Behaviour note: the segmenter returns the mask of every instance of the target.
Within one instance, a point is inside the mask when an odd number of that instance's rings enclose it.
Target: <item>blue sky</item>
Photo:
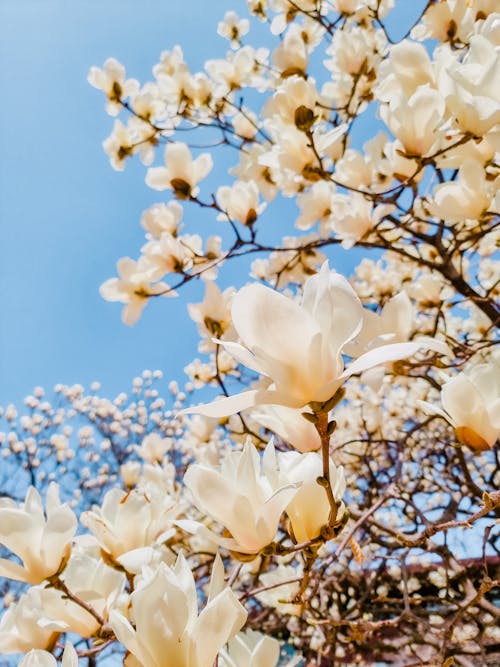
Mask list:
[[[112,120],[103,111],[103,96],[85,81],[91,65],[100,65],[112,55],[125,64],[128,73],[143,82],[151,78],[151,69],[161,52],[179,42],[192,69],[200,69],[205,59],[224,56],[228,44],[216,34],[217,21],[232,7],[244,16],[246,2],[233,0],[192,0],[188,3],[154,0],[2,0],[0,7],[0,86],[4,96],[0,109],[0,283],[2,306],[0,325],[0,405],[20,401],[37,384],[50,389],[56,382],[89,384],[94,378],[102,381],[104,393],[111,394],[128,389],[131,379],[145,368],[161,368],[167,377],[182,379],[182,369],[196,353],[197,331],[186,315],[185,303],[200,300],[201,290],[197,285],[185,290],[179,299],[158,300],[148,306],[138,325],[129,329],[120,320],[121,306],[102,301],[97,288],[106,279],[115,275],[115,262],[123,256],[137,257],[144,238],[139,222],[142,211],[163,198],[144,185],[145,168],[136,160],[129,163],[124,173],[113,172],[100,144],[112,128]],[[189,221],[195,220],[195,212],[190,208]],[[276,214],[286,216],[286,208]],[[395,22],[402,20],[401,10]]]

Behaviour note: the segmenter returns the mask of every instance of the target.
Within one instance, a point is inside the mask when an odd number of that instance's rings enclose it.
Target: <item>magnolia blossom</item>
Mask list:
[[[151,485],[148,495],[138,490],[133,490],[127,493],[118,488],[112,489],[106,493],[101,507],[83,513],[80,520],[93,534],[101,547],[113,560],[118,561],[122,555],[132,551],[164,542],[174,534],[173,521],[178,515],[180,509],[176,500],[169,496],[167,492],[152,494],[154,490]]]
[[[480,137],[500,122],[500,53],[496,45],[481,35],[476,35],[470,38],[470,48],[461,64],[450,52],[449,58],[445,58],[445,65],[440,73],[439,87],[446,100],[447,107],[463,131],[468,132]]]
[[[110,610],[117,602],[124,589],[125,583],[125,574],[110,567],[101,560],[84,554],[72,555],[62,578],[69,590],[98,613],[106,622]],[[100,626],[95,617],[78,604],[68,599],[64,593],[53,588],[42,588],[40,592],[40,599],[43,610],[43,627],[58,632],[72,632],[87,638],[93,636]]]
[[[19,664],[19,667],[57,667],[57,662],[54,656],[47,651],[39,649],[33,649],[28,652]],[[71,642],[67,642],[65,646],[62,658],[61,667],[78,667],[78,656]]]
[[[103,91],[109,99],[106,105],[106,111],[112,116],[118,115],[122,109],[121,101],[137,92],[139,85],[137,81],[133,79],[126,80],[125,67],[114,58],[110,58],[105,61],[103,69],[96,67],[91,67],[87,81],[94,87]]]
[[[117,267],[120,278],[111,278],[102,284],[99,291],[102,297],[109,301],[116,301],[126,304],[122,314],[122,319],[125,324],[131,326],[137,322],[143,310],[151,296],[174,296],[175,292],[169,289],[168,285],[162,282],[151,284],[156,278],[157,272],[155,267],[150,265],[143,257],[137,262],[127,257],[118,260]]]
[[[442,123],[445,107],[444,99],[439,93],[428,85],[417,87],[416,91],[408,100],[401,94],[391,99],[389,105],[380,108],[381,116],[394,135],[401,143],[406,153],[410,156],[424,156],[430,153],[440,137],[439,127]]]
[[[0,653],[5,654],[26,652],[32,649],[50,649],[54,646],[61,631],[46,626],[41,621],[45,614],[41,593],[42,589],[34,586],[19,598],[18,602],[9,606],[0,619]]]
[[[428,413],[440,415],[454,427],[457,438],[476,452],[492,448],[500,435],[500,358],[493,358],[489,363],[476,365],[469,372],[461,372],[443,385],[441,392],[441,401],[443,409],[426,402],[419,403]]]
[[[363,354],[345,369],[342,354],[346,345],[356,337],[362,327],[364,312],[361,302],[345,278],[330,271],[326,262],[319,273],[305,281],[302,299],[298,302],[258,283],[243,288],[233,297],[232,312],[233,324],[243,344],[226,341],[219,342],[240,363],[270,379],[273,384],[267,389],[256,389],[187,410],[215,417],[225,416],[259,404],[274,404],[298,408],[312,402],[327,402],[350,376],[387,362],[406,358],[418,350],[423,343],[396,343],[370,350]]]
[[[457,180],[440,184],[435,189],[430,205],[431,212],[436,216],[452,223],[462,221],[466,219],[476,220],[489,208],[492,201],[491,185],[487,179],[487,175],[481,163],[473,159],[466,159],[460,167]]]
[[[57,485],[53,482],[49,487],[46,499],[46,511],[44,512],[42,501],[38,492],[34,487],[30,487],[26,494],[25,501],[18,506],[15,502],[8,498],[0,498],[0,542],[22,560],[22,565],[4,558],[0,559],[0,575],[19,581],[35,584],[39,583],[57,573],[69,557],[71,550],[71,543],[77,527],[77,519],[67,503],[61,504]]]
[[[248,33],[249,29],[249,23],[248,19],[240,19],[234,11],[227,11],[224,17],[224,20],[218,23],[217,33],[223,37],[229,39],[232,48],[237,49],[241,42],[240,37]]]
[[[223,459],[219,470],[207,465],[194,464],[189,467],[184,477],[184,484],[191,491],[196,505],[200,511],[209,515],[226,528],[231,533],[231,538],[221,537],[207,531],[200,525],[190,521],[178,521],[178,525],[190,531],[207,533],[217,543],[231,550],[254,555],[274,540],[282,512],[296,493],[297,484],[287,483],[272,487],[263,470],[258,452],[249,440],[241,452],[235,451],[229,452]]]
[[[141,219],[141,224],[146,231],[150,233],[152,238],[158,240],[165,231],[174,237],[179,230],[183,212],[182,206],[176,201],[171,201],[166,204],[162,203],[156,204],[151,207],[144,212]]]
[[[245,225],[251,225],[256,221],[258,216],[263,211],[263,205],[259,203],[259,192],[257,184],[253,181],[244,182],[239,180],[231,186],[221,186],[217,191],[216,198],[217,202],[224,212],[217,219],[226,220],[237,221]]]
[[[214,281],[206,281],[204,300],[200,303],[194,304],[188,304],[188,312],[191,318],[197,325],[199,333],[203,338],[199,345],[200,352],[205,352],[213,350],[215,346],[212,337],[234,339],[235,335],[232,323],[230,309],[231,301],[235,291],[233,287],[228,288],[222,292]]]
[[[278,662],[280,655],[280,644],[278,640],[253,630],[248,630],[239,633],[229,641],[227,650],[222,650],[218,660],[221,667],[275,667]]]
[[[319,537],[322,527],[328,524],[331,507],[325,489],[317,483],[317,478],[323,475],[322,456],[316,452],[310,452],[306,454],[291,451],[276,453],[271,443],[266,449],[264,457],[264,463],[267,476],[273,486],[281,487],[285,484],[300,484],[300,487],[286,508],[286,513],[289,517],[294,538],[299,543]],[[338,504],[338,509],[336,520],[340,520],[345,511],[345,507],[341,499],[345,491],[346,484],[342,467],[337,468],[330,459],[329,468],[331,489],[334,497]]]
[[[172,446],[172,438],[162,438],[156,433],[151,433],[144,438],[140,446],[134,446],[135,451],[140,457],[144,461],[148,463],[154,463],[156,462],[161,463],[166,453]]]
[[[175,142],[168,144],[165,150],[165,167],[148,168],[146,179],[147,185],[153,189],[162,191],[171,188],[178,199],[187,199],[191,196],[197,196],[198,190],[195,185],[211,171],[213,164],[211,155],[207,153],[202,154],[193,160],[189,147],[185,143]]]
[[[194,577],[184,557],[180,554],[173,569],[162,563],[154,573],[147,573],[131,596],[131,612],[135,626],[120,612],[112,610],[110,625],[118,639],[131,654],[123,663],[128,667],[163,667],[167,662],[178,667],[211,667],[221,647],[241,629],[248,615],[230,588],[224,586],[224,571],[221,559],[217,556],[213,566],[206,607],[198,614],[198,598]]]

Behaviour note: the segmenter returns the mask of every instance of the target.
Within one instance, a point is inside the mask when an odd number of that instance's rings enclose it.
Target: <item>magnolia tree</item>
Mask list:
[[[500,136],[500,18],[495,0],[429,0],[415,24],[391,31],[392,0],[250,0],[219,22],[218,33],[230,43],[226,58],[206,61],[203,72],[191,72],[179,46],[162,53],[148,83],[127,78],[124,66],[112,58],[90,71],[89,82],[104,93],[107,113],[118,117],[104,147],[114,168],[121,171],[137,155],[144,164],[146,184],[160,195],[142,217],[146,240],[137,259],[120,258],[117,276],[101,286],[102,297],[123,304],[122,321],[133,326],[151,298],[182,296],[183,285],[201,278],[205,296],[187,309],[200,334],[199,356],[188,364],[186,392],[170,384],[170,407],[159,397],[151,372],[135,382],[132,394],[109,401],[97,395],[100,388],[60,387],[54,407],[37,390],[20,418],[11,406],[6,412],[0,531],[6,609],[0,621],[0,652],[21,655],[22,667],[89,664],[123,658],[126,667],[274,667],[280,659],[290,665],[495,665],[500,657],[498,594],[500,553],[495,529],[500,507],[498,452],[494,449],[500,430],[500,355],[495,350],[500,314],[498,265],[495,260],[500,204],[495,156]],[[243,256],[249,270],[239,284],[227,287],[224,266]],[[234,162],[217,187],[209,187],[220,153]],[[251,28],[260,22],[269,29],[263,46],[251,45]],[[213,224],[213,235],[202,239],[194,225],[201,215]],[[12,475],[26,475],[27,496],[16,498]],[[335,270],[351,256],[363,258],[347,277]],[[374,134],[363,144],[367,126]]]

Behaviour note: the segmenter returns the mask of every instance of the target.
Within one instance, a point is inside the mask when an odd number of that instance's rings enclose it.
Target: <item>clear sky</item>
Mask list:
[[[197,339],[195,327],[188,318],[185,307],[188,301],[199,301],[202,291],[198,285],[184,291],[179,299],[156,300],[147,307],[139,323],[133,329],[121,324],[121,305],[104,302],[97,291],[101,282],[115,275],[116,260],[125,255],[137,258],[144,238],[139,222],[142,211],[163,198],[144,184],[145,168],[136,160],[130,161],[124,173],[113,172],[100,144],[110,132],[113,120],[104,113],[103,96],[85,81],[90,65],[100,65],[112,55],[126,66],[128,74],[144,82],[151,79],[151,69],[162,51],[180,43],[192,70],[201,69],[206,58],[223,57],[228,43],[216,34],[217,23],[229,8],[246,14],[244,0],[191,0],[187,3],[169,0],[1,0],[0,5],[0,151],[0,285],[2,306],[0,320],[0,405],[20,401],[37,384],[50,389],[56,382],[89,384],[94,378],[102,381],[104,393],[111,394],[128,389],[132,377],[146,368],[160,368],[168,378],[182,379],[182,369],[195,354]],[[419,3],[405,2],[405,14],[418,8]]]

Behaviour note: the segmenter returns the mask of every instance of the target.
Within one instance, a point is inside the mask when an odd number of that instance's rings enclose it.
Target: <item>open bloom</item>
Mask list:
[[[162,282],[152,284],[156,277],[155,267],[148,264],[143,256],[136,262],[130,258],[126,257],[118,260],[117,267],[120,278],[112,278],[104,282],[100,288],[100,293],[103,298],[109,301],[116,301],[126,304],[122,313],[122,319],[125,324],[131,326],[137,322],[143,310],[151,296],[172,296],[176,293],[168,289],[168,285]]]
[[[182,667],[212,667],[216,655],[225,643],[239,631],[245,622],[247,613],[230,588],[225,587],[223,566],[220,557],[216,558],[212,571],[207,604],[198,615],[197,592],[193,575],[185,559],[181,553],[173,569],[162,563],[149,579],[143,580],[131,596],[131,610],[136,628],[118,611],[112,610],[110,624],[117,638],[131,654],[123,663],[128,667],[161,667],[166,664]]]
[[[330,271],[326,262],[320,272],[306,281],[301,302],[296,301],[260,284],[252,284],[241,289],[233,298],[232,311],[233,324],[242,342],[218,341],[239,362],[260,374],[268,377],[273,382],[268,389],[253,390],[187,410],[213,417],[225,416],[259,404],[273,404],[299,408],[311,402],[327,402],[348,377],[383,363],[408,357],[422,347],[421,343],[394,343],[370,350],[358,358],[345,369],[342,355],[344,348],[360,331],[363,321],[363,308],[359,299],[345,278]]]
[[[44,589],[40,587],[30,587],[25,594],[21,595],[18,601],[7,609],[0,619],[0,654],[24,653],[32,649],[49,649],[53,648],[61,631],[48,627],[42,622],[45,612],[41,593]]]
[[[133,490],[127,493],[119,488],[114,488],[106,493],[101,507],[82,513],[81,522],[92,532],[100,546],[113,560],[119,561],[120,557],[130,552],[164,542],[171,537],[175,532],[173,521],[180,511],[177,501],[166,492],[152,494],[150,489],[148,495],[138,490]]]
[[[161,191],[171,188],[178,199],[187,199],[191,196],[196,196],[198,189],[194,186],[209,173],[213,165],[212,157],[207,153],[202,154],[193,160],[188,146],[181,142],[168,144],[165,151],[165,167],[156,167],[147,169],[146,184],[153,189]]]
[[[106,622],[111,608],[116,603],[123,591],[125,583],[125,574],[107,566],[104,561],[82,554],[72,556],[65,571],[61,577],[70,591],[96,611]],[[57,632],[72,632],[84,637],[88,638],[94,635],[100,626],[96,618],[81,606],[71,600],[62,592],[53,588],[40,588],[39,593],[43,616],[40,622],[45,629]]]
[[[454,428],[458,440],[472,449],[478,451],[482,451],[492,448],[500,435],[500,362],[498,358],[487,364],[480,364],[471,369],[468,373],[462,372],[444,384],[441,391],[442,409],[425,402],[421,402],[422,407],[428,412],[443,416]]]
[[[189,467],[184,477],[184,483],[193,495],[195,503],[199,510],[211,516],[231,533],[232,538],[220,537],[205,529],[205,535],[228,549],[248,554],[257,553],[274,539],[282,512],[295,495],[297,484],[286,482],[282,485],[277,484],[273,488],[262,469],[259,455],[252,442],[247,442],[243,450],[228,453],[223,460],[219,470],[207,465],[194,464]],[[178,521],[178,525],[192,532],[203,532],[203,526],[190,521]]]
[[[65,561],[69,558],[72,539],[77,529],[77,519],[67,503],[60,503],[58,486],[53,482],[48,488],[45,513],[40,496],[34,486],[28,489],[24,502],[19,506],[9,498],[0,499],[0,542],[21,559],[22,565],[7,559],[0,559],[0,575],[31,584],[37,584],[58,572]]]

